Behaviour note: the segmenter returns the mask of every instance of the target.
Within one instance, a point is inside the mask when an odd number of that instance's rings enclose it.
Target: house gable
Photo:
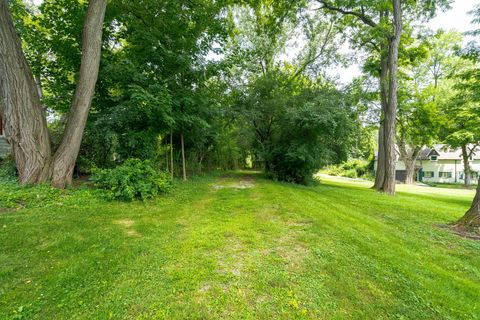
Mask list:
[[[434,149],[431,149],[427,156],[428,157],[435,156],[439,157],[440,155],[441,154]]]

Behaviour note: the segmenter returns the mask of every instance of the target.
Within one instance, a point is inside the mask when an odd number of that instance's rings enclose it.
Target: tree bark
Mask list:
[[[170,154],[171,170],[170,175],[171,173],[171,179],[173,182],[174,176],[174,164],[173,147],[173,132],[171,129],[170,136]]]
[[[479,178],[476,194],[470,208],[460,220],[458,220],[456,225],[465,229],[474,231],[480,235],[480,180]]]
[[[182,161],[183,179],[185,181],[187,180],[186,167],[185,150],[184,145],[184,141],[183,132],[180,137],[181,137],[181,147]]]
[[[410,185],[414,184],[415,180],[414,178],[415,172],[415,159],[407,158],[404,160],[405,164],[406,174],[404,183]]]
[[[380,191],[384,183],[385,177],[385,155],[384,132],[384,121],[385,111],[387,107],[388,101],[388,57],[385,46],[382,46],[380,70],[379,78],[380,96],[381,109],[379,130],[378,137],[377,171],[376,169],[374,188]]]
[[[5,121],[4,134],[12,147],[12,151],[19,174],[19,183],[24,184],[45,183],[50,177],[51,148],[46,120],[35,81],[22,49],[21,41],[16,31],[8,6],[8,0],[0,0],[0,113]]]
[[[410,152],[405,153],[404,157],[403,155],[402,157],[405,164],[406,174],[405,180],[405,184],[414,184],[415,180],[415,164],[418,156],[419,150],[420,149],[416,148]]]
[[[402,16],[400,0],[392,0],[393,5],[394,35],[391,39],[389,47],[389,56],[388,60],[389,64],[389,88],[387,109],[385,110],[384,131],[385,165],[385,177],[383,186],[379,191],[389,194],[395,194],[395,181],[396,154],[395,147],[396,125],[398,80],[398,56],[399,48],[403,25],[402,24]]]
[[[79,151],[91,104],[98,76],[101,56],[102,38],[102,30],[107,3],[107,0],[90,0],[84,23],[82,42],[82,58],[79,77],[73,101],[68,117],[67,122],[62,141],[54,157],[53,166],[52,185],[58,188],[63,188],[72,183],[72,177],[74,168]]]
[[[405,184],[414,184],[415,178],[414,180],[415,170],[415,164],[419,153],[422,147],[420,146],[412,146],[408,145],[406,141],[405,132],[402,126],[399,131],[400,133],[397,138],[399,151],[401,160],[404,160],[406,174],[405,179]]]
[[[379,149],[378,147],[377,162],[377,166],[375,174],[375,182],[373,188],[377,190],[380,190],[383,185],[385,177],[385,163],[384,140],[384,136],[383,119],[380,124],[380,126],[378,134],[378,143]],[[382,115],[383,117],[383,113],[382,111]]]
[[[469,154],[467,149],[467,145],[462,145],[461,150],[462,148],[462,157],[464,165],[464,184],[466,187],[470,186],[471,182],[471,169],[469,159]]]
[[[169,163],[169,155],[168,148],[169,144],[168,141],[168,137],[165,138],[166,150],[165,154],[166,168],[165,166],[166,172],[170,172]]]

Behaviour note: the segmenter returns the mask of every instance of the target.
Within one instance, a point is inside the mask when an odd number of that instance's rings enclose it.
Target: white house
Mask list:
[[[464,167],[461,149],[451,149],[442,144],[437,144],[430,148],[426,148],[422,149],[415,164],[415,177],[417,181],[437,183],[464,183]],[[471,184],[476,184],[480,170],[480,148],[476,147],[470,158],[470,166],[472,173]],[[397,181],[405,181],[406,172],[404,163],[397,152],[396,177]],[[377,159],[375,159],[375,171],[377,167]]]

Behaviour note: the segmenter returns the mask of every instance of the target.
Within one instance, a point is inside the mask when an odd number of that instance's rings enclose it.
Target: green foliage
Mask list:
[[[2,210],[17,210],[25,208],[43,208],[60,207],[64,205],[75,207],[80,207],[90,205],[94,205],[100,201],[103,193],[98,190],[93,190],[86,188],[75,188],[60,190],[49,185],[21,186],[14,181],[6,181],[0,178],[0,203],[0,214]]]
[[[329,175],[336,176],[341,176],[351,178],[355,178],[372,179],[373,168],[371,168],[370,161],[358,159],[351,159],[347,161],[337,165],[330,165],[324,168],[321,172]]]
[[[476,144],[480,139],[480,130],[478,124],[480,120],[480,99],[478,99],[478,79],[476,75],[479,69],[479,65],[470,61],[464,61],[463,66],[457,70],[458,74],[450,79],[450,91],[441,102],[440,106],[441,126],[441,138],[449,145],[455,148],[471,144]]]
[[[86,130],[79,161],[83,172],[89,172],[93,166],[104,168],[112,167],[130,158],[139,158],[155,161],[157,154],[157,143],[158,137],[173,125],[171,97],[167,89],[163,86],[154,84],[145,88],[135,85],[131,85],[122,92],[121,102],[117,104],[115,108],[103,110],[97,114],[93,114]]]
[[[17,177],[17,172],[15,162],[12,156],[9,156],[5,158],[0,158],[0,181],[7,182],[9,182],[16,181]]]
[[[345,103],[343,94],[328,83],[313,83],[307,78],[294,78],[289,73],[277,70],[255,80],[239,100],[238,106],[246,122],[250,124],[253,138],[252,147],[258,159],[263,162],[267,175],[279,180],[305,184],[314,173],[324,165],[335,162],[339,162],[347,158],[348,150],[352,142],[351,135],[353,131],[354,116],[349,106]]]
[[[397,117],[397,140],[401,148],[419,149],[426,145],[430,145],[439,140],[440,116],[440,107],[452,90],[451,83],[448,78],[453,72],[461,67],[461,61],[455,54],[462,41],[461,33],[453,32],[445,32],[441,30],[436,33],[423,35],[416,39],[409,45],[403,48],[403,54],[410,59],[404,59],[401,69],[399,96],[399,105]]]
[[[144,200],[153,198],[160,194],[164,194],[170,190],[172,185],[170,179],[166,173],[159,173],[153,167],[150,161],[144,161],[137,159],[130,159],[113,169],[100,169],[94,170],[91,179],[96,187],[105,190],[108,198],[112,200],[118,200],[131,201],[135,199]]]

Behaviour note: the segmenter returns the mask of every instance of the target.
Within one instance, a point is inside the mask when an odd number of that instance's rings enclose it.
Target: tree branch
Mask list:
[[[344,15],[351,15],[356,17],[369,26],[374,27],[378,26],[377,25],[373,20],[364,13],[363,9],[362,8],[362,12],[351,11],[331,5],[328,1],[322,0],[317,0],[322,4],[321,8],[326,9],[332,11],[338,12]]]
[[[314,62],[321,56],[322,56],[325,50],[330,39],[330,36],[332,32],[335,21],[333,19],[330,23],[329,28],[326,35],[322,45],[318,54],[304,62],[300,68],[296,71],[292,78],[293,79],[297,78],[310,64]]]

